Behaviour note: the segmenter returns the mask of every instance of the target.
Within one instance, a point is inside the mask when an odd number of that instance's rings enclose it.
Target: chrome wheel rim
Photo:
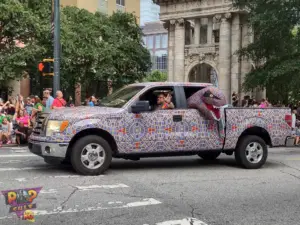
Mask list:
[[[258,163],[262,160],[263,156],[263,148],[261,144],[256,142],[252,142],[248,144],[246,148],[246,156],[247,160],[251,163]]]
[[[103,164],[105,160],[106,155],[104,150],[102,146],[98,144],[94,143],[92,143],[87,145],[82,149],[81,154],[81,161],[84,166],[89,169],[96,169],[100,168]]]

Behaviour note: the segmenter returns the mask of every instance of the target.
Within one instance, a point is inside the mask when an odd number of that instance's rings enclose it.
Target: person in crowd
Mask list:
[[[72,96],[69,96],[67,104],[67,107],[74,107],[74,102]]]
[[[42,105],[41,100],[38,96],[34,96],[31,100],[34,105],[32,109],[31,120],[34,123],[38,112],[43,112],[45,109],[46,108]]]
[[[249,106],[248,101],[249,103],[249,96],[244,96],[244,99],[242,101],[242,107],[248,107]]]
[[[267,101],[264,99],[262,99],[260,104],[259,107],[260,108],[267,108]]]
[[[52,109],[61,108],[65,107],[67,103],[66,102],[63,98],[63,93],[61,91],[57,91],[56,93],[56,97],[53,102],[52,107]]]
[[[20,125],[21,122],[24,125],[22,126],[29,127],[30,125],[30,118],[27,114],[26,116],[26,111],[24,110],[20,110],[17,115],[16,120],[18,125]]]
[[[297,108],[295,108],[297,107],[293,108],[292,113],[292,128],[293,134],[295,137],[295,145],[297,145],[298,147],[300,138],[299,121],[298,123],[296,116],[297,112]]]
[[[232,105],[233,107],[237,107],[238,105],[239,98],[238,97],[237,93],[234,91],[232,95]]]
[[[49,90],[46,89],[43,93],[44,96],[42,96],[46,98],[46,109],[50,109],[54,101],[54,99],[51,95]]]
[[[258,101],[253,100],[252,104],[254,105],[252,105],[254,109],[255,108],[259,107],[258,103],[256,102]]]
[[[160,93],[157,98],[157,105],[155,109],[155,110],[168,109],[174,109],[175,107],[173,103],[171,101],[172,97],[170,93],[164,94],[165,93]]]
[[[25,144],[27,143],[28,137],[28,127],[25,126],[23,122],[19,122],[18,127],[15,131],[16,137],[16,142],[18,145]]]
[[[4,140],[5,142],[6,140],[6,144],[11,144],[11,135],[12,129],[11,124],[8,120],[7,117],[4,117],[1,125],[0,138],[0,148],[2,145]]]
[[[17,97],[16,105],[15,109],[16,113],[20,111],[20,110],[24,110],[25,105],[23,96],[18,94]]]
[[[4,105],[4,113],[8,115],[14,116],[16,111],[15,108],[15,101],[13,97],[11,97]]]
[[[96,96],[91,96],[89,100],[88,105],[93,107],[94,106],[96,105],[97,101],[98,100],[94,97]]]
[[[42,104],[45,108],[46,107],[47,97],[43,97]]]
[[[28,116],[31,116],[32,111],[34,104],[33,104],[31,99],[35,97],[30,98],[32,97],[27,97],[26,102],[24,108],[27,113]]]

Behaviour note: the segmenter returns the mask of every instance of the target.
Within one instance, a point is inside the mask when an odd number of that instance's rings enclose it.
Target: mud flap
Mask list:
[[[295,138],[293,137],[287,137],[286,142],[286,147],[291,147],[295,146]]]

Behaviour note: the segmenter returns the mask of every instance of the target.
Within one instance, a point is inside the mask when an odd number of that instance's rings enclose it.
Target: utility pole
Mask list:
[[[54,97],[57,90],[60,90],[60,0],[51,0],[54,1],[54,67],[53,86],[53,95]]]

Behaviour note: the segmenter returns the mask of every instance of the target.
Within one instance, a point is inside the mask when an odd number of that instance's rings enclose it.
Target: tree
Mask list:
[[[64,7],[62,10],[62,30],[61,34],[62,50],[62,64],[61,68],[62,82],[62,86],[66,87],[73,86],[78,82],[84,83],[88,87],[96,81],[106,81],[109,79],[115,84],[126,84],[142,80],[146,75],[146,73],[151,65],[150,55],[147,49],[142,46],[142,32],[137,23],[135,18],[132,14],[119,12],[109,16],[97,12],[93,14],[84,9],[79,9],[75,7]]]
[[[145,76],[151,64],[149,51],[142,46],[142,32],[138,25],[134,16],[128,13],[114,13],[111,17],[98,12],[92,13],[84,9],[80,9],[76,7],[63,7],[61,10],[61,85],[63,89],[73,88],[78,81],[87,85],[94,83],[93,81],[110,79],[115,83],[122,83],[124,84],[142,80]],[[4,43],[0,46],[0,80],[6,81],[11,79],[20,78],[24,71],[28,73],[35,84],[36,92],[41,89],[40,78],[37,68],[38,62],[44,58],[53,58],[53,44],[50,31],[51,7],[51,2],[47,1],[33,0],[19,0],[17,1],[5,0],[0,5],[1,14],[0,17],[0,43]],[[15,41],[17,40],[25,45],[23,48],[16,46]]]
[[[37,54],[41,50],[36,43],[36,41],[43,33],[46,27],[43,18],[47,9],[47,6],[44,1],[34,0],[22,0],[16,1],[6,0],[2,0],[0,7],[0,81],[2,88],[9,80],[21,78],[27,67],[26,61],[29,60]],[[37,8],[42,13],[38,14],[34,13]],[[50,12],[51,4],[48,11]]]
[[[146,77],[144,78],[144,82],[163,82],[167,81],[167,73],[162,72],[157,70],[153,71],[152,70],[151,74],[150,74]]]
[[[300,19],[299,15],[300,7],[300,2],[297,0],[284,1],[280,0],[265,1],[257,0],[234,0],[235,6],[248,11],[248,19],[249,25],[254,29],[254,42],[237,53],[242,57],[246,57],[253,61],[256,67],[253,71],[247,74],[243,86],[246,91],[255,88],[267,88],[269,93],[273,94],[274,100],[280,100],[286,103],[292,99],[300,99],[299,87],[300,83],[299,77],[300,73],[300,36],[299,29]]]

